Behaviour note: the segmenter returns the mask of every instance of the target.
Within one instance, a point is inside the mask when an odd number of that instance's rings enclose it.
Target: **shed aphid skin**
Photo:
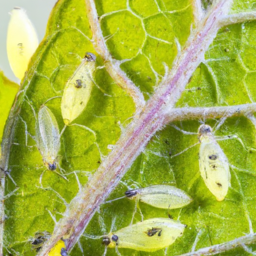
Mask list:
[[[154,218],[128,226],[115,232],[112,232],[106,236],[103,237],[102,243],[109,248],[116,248],[114,247],[123,248],[127,248],[142,251],[153,252],[165,248],[174,243],[177,238],[183,235],[184,229],[186,226],[177,221],[171,219],[165,218]]]
[[[57,166],[56,160],[57,158],[60,147],[60,134],[58,125],[57,121],[55,117],[51,111],[47,106],[43,105],[40,109],[38,115],[38,117],[36,127],[36,140],[37,146],[43,158],[43,161],[45,165],[48,169],[52,171],[56,170]]]
[[[219,145],[216,141],[212,132],[212,128],[208,125],[203,124],[199,127],[198,132],[199,140],[200,144],[199,159],[199,166],[201,175],[205,183],[208,188],[218,201],[223,201],[228,192],[228,189],[230,185],[230,176],[229,163],[227,158],[223,151]]]
[[[38,45],[38,38],[35,30],[33,25],[26,14],[25,10],[16,6],[11,12],[11,19],[9,23],[7,35],[7,52],[8,58],[11,68],[13,72],[17,78],[22,79],[27,68],[28,64]]]
[[[131,190],[126,191],[125,194],[127,198],[137,200],[145,203],[157,208],[170,209],[174,209],[183,207],[187,205],[192,202],[192,200],[184,191],[173,186],[165,185],[154,185],[149,187]]]
[[[86,107],[89,100],[94,83],[92,78],[95,70],[96,64],[96,59],[95,55],[91,53],[87,53],[81,63],[72,76],[68,81],[64,89],[61,104],[61,109],[62,115],[65,125],[69,124],[81,114]]]

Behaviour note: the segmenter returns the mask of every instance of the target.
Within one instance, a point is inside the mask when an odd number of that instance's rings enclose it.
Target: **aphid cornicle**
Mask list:
[[[53,171],[57,168],[57,164],[56,161],[60,147],[60,134],[58,125],[57,121],[55,117],[49,108],[44,105],[40,108],[38,115],[38,117],[36,127],[36,140],[37,146],[43,158],[44,163],[48,169]]]
[[[184,191],[173,186],[165,185],[154,185],[149,187],[126,191],[125,194],[129,199],[134,199],[145,203],[158,208],[169,209],[174,209],[183,207],[189,204],[192,200]]]
[[[216,141],[212,132],[212,128],[208,125],[203,124],[199,128],[198,132],[199,136],[199,140],[201,144],[200,146],[199,159],[199,166],[201,175],[205,183],[208,188],[218,201],[223,201],[228,192],[228,189],[230,185],[230,176],[229,163],[227,158],[223,151],[219,145]]]
[[[38,45],[38,40],[36,32],[24,9],[16,7],[11,11],[11,19],[9,23],[7,35],[7,53],[9,62],[12,70],[17,78],[22,79],[27,68],[28,64]]]
[[[72,76],[68,81],[64,89],[61,104],[61,110],[63,119],[65,124],[67,125],[69,124],[80,115],[85,108],[89,100],[94,83],[92,79],[93,79],[93,72],[94,74],[96,64],[95,63],[96,57],[91,53],[87,53],[85,57],[80,65],[76,70]]]
[[[128,248],[140,251],[144,251],[151,252],[159,250],[168,246],[175,242],[177,238],[183,235],[184,229],[186,226],[177,221],[171,219],[163,218],[154,218],[137,223],[124,228],[103,237],[102,243],[110,248],[115,248],[116,246],[119,248]]]

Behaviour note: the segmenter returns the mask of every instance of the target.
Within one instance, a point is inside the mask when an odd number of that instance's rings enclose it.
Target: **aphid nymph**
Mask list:
[[[198,131],[198,135],[200,144],[199,157],[199,166],[201,175],[205,183],[208,188],[218,201],[223,201],[228,192],[228,189],[230,185],[230,176],[229,163],[227,158],[223,151],[217,142],[212,132],[212,128],[208,125],[203,124],[199,127]]]
[[[150,205],[158,208],[169,209],[174,209],[183,207],[189,204],[192,200],[184,191],[173,186],[165,185],[154,185],[144,188],[142,188],[131,190],[126,191],[125,194],[127,198],[136,200]]]
[[[154,218],[128,226],[108,235],[103,237],[102,243],[111,249],[116,247],[121,248],[128,248],[140,251],[144,251],[151,252],[159,250],[168,246],[175,242],[175,240],[183,234],[185,226],[179,222],[172,220],[168,218]]]
[[[91,53],[87,53],[79,66],[75,71],[66,84],[63,93],[61,104],[61,110],[63,119],[65,124],[68,125],[81,114],[86,107],[89,100],[94,83],[93,79],[93,75],[96,67],[96,59],[95,55]]]
[[[36,128],[36,140],[37,146],[43,158],[44,163],[47,168],[52,171],[56,169],[57,165],[56,161],[60,147],[60,134],[58,125],[57,121],[55,117],[49,108],[44,105],[40,108],[38,115],[37,123]]]
[[[36,32],[24,9],[16,7],[11,11],[11,19],[9,23],[7,35],[7,52],[8,58],[11,68],[13,72],[17,78],[22,79],[29,63],[30,59],[38,46],[38,40]]]

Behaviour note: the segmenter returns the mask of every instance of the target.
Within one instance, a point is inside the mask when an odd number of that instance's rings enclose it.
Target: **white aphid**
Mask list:
[[[9,62],[12,70],[17,78],[22,79],[26,70],[27,70],[28,64],[38,45],[38,38],[35,30],[33,25],[26,14],[25,10],[16,6],[11,12],[11,19],[9,23],[7,35],[7,53]]]
[[[91,53],[87,53],[85,57],[80,65],[76,70],[72,76],[68,81],[64,89],[61,104],[61,110],[64,122],[67,126],[69,124],[80,115],[85,108],[89,100],[94,83],[92,79],[96,64],[95,63],[96,57]]]
[[[128,198],[137,200],[158,208],[170,209],[174,209],[183,207],[190,203],[192,200],[184,191],[173,186],[165,185],[155,185],[149,187],[126,191],[125,194]]]
[[[216,141],[212,132],[212,128],[208,125],[203,124],[199,128],[198,132],[199,138],[200,143],[201,143],[200,147],[199,158],[199,166],[201,175],[205,183],[208,188],[218,201],[223,201],[226,195],[227,195],[228,189],[230,185],[230,176],[229,163],[227,158],[223,151],[219,145]]]
[[[103,237],[103,244],[110,248],[115,248],[116,246],[119,248],[128,248],[140,251],[144,251],[151,252],[159,250],[168,246],[174,243],[177,238],[183,235],[184,229],[186,226],[177,221],[171,219],[165,218],[155,218],[153,219],[149,219],[126,227],[119,230],[115,232],[112,232],[106,236]]]
[[[56,160],[57,158],[60,147],[60,134],[58,125],[57,121],[55,117],[49,108],[44,105],[40,108],[38,115],[37,123],[36,128],[36,140],[37,146],[43,158],[44,163],[49,170],[55,170],[57,166]]]

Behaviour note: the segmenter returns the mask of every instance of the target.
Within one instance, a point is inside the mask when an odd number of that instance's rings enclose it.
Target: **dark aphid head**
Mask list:
[[[119,241],[118,240],[118,236],[116,235],[112,235],[112,238],[111,239],[115,242]]]
[[[125,196],[129,198],[132,197],[134,197],[136,194],[137,196],[138,190],[129,190],[125,192]]]
[[[199,136],[204,135],[208,135],[206,134],[212,133],[212,128],[208,125],[203,124],[203,125],[200,126],[198,130],[198,132]]]
[[[61,256],[68,256],[68,254],[65,248],[61,248]]]
[[[108,246],[110,243],[111,242],[109,237],[105,236],[104,238],[103,236],[102,243],[103,245]]]
[[[57,167],[56,163],[51,163],[53,164],[48,163],[48,169],[51,171],[55,171]]]
[[[84,58],[88,61],[95,61],[96,60],[96,56],[92,53],[88,52],[86,53]]]

